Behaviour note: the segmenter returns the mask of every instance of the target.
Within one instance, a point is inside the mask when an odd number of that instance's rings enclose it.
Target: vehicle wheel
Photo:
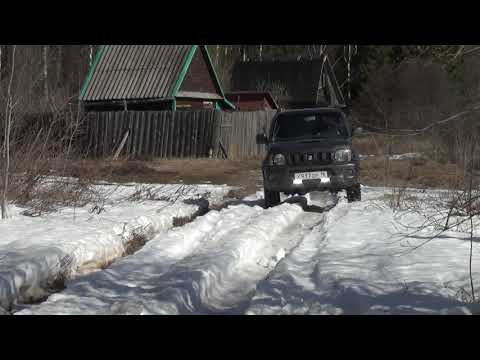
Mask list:
[[[280,204],[280,192],[269,191],[265,189],[264,190],[265,208],[269,208],[274,207]]]
[[[346,190],[347,194],[347,198],[349,203],[361,201],[361,188],[360,184],[357,184]]]

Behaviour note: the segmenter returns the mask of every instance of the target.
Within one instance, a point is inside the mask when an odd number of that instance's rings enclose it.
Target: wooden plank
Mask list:
[[[185,125],[185,145],[184,149],[185,149],[184,157],[187,158],[191,158],[190,152],[191,146],[190,148],[191,140],[191,122],[194,115],[191,111],[190,113],[186,120]]]
[[[132,119],[134,128],[134,137],[132,147],[132,157],[135,158],[137,157],[138,149],[139,126],[139,124],[138,117],[136,112],[131,112]]]
[[[181,124],[183,117],[184,119],[185,113],[183,112],[179,112],[179,116],[176,118],[175,125],[175,135],[173,141],[174,139],[174,158],[179,158],[180,148],[180,136]]]
[[[109,129],[107,137],[107,152],[109,157],[114,155],[114,128],[115,125],[114,120],[114,114],[115,113],[111,112],[108,114],[109,122],[109,126],[108,124]]]
[[[128,146],[126,152],[127,157],[129,157],[133,154],[134,148],[134,135],[135,137],[134,130],[134,120],[132,114],[133,113],[123,113],[127,126],[128,124],[129,132],[129,137],[127,141]]]
[[[205,129],[205,112],[201,112],[200,114],[200,118],[199,137],[199,156],[201,159],[204,155],[204,147],[205,139],[204,135]]]
[[[185,125],[188,118],[188,112],[185,112],[184,115],[185,115],[181,120],[180,125],[180,132],[178,142],[179,140],[179,157],[184,158],[185,154]]]
[[[165,135],[166,139],[165,144],[165,154],[164,158],[168,158],[169,145],[170,139],[170,119],[172,115],[168,112],[169,113],[165,112]]]
[[[161,158],[163,157],[163,148],[165,136],[164,137],[163,124],[163,113],[159,112],[158,114],[157,112],[158,130],[158,135],[157,133],[158,139],[158,157]]]
[[[198,152],[198,112],[194,112],[193,123],[193,141],[192,145],[193,149],[193,156],[194,158],[198,158],[199,155]]]
[[[102,155],[102,147],[101,149],[102,143],[102,137],[103,131],[102,133],[104,118],[103,114],[99,114],[101,115],[99,121],[98,120],[97,139],[97,147],[98,155],[96,156],[101,157]]]
[[[154,151],[152,151],[152,146],[154,139],[153,127],[151,115],[148,111],[145,114],[146,125],[145,138],[145,155],[149,158],[153,158],[154,156]]]
[[[170,112],[169,123],[169,138],[168,153],[168,157],[169,159],[173,158],[174,148],[173,143],[174,145],[174,133],[175,127],[174,127],[177,115],[177,112]]]
[[[112,122],[112,137],[111,141],[112,155],[115,155],[117,149],[121,140],[117,139],[119,138],[119,126],[117,121],[117,117],[115,112],[112,112],[111,116]]]
[[[101,148],[100,150],[101,142],[101,131],[103,120],[103,114],[98,114],[100,115],[98,121],[97,120],[96,139],[96,149],[97,157],[101,157]]]
[[[158,158],[158,156],[159,150],[158,152],[159,144],[159,136],[158,125],[159,127],[158,118],[158,112],[154,112],[156,113],[150,113],[150,118],[152,125],[151,143],[151,154],[152,158]]]
[[[174,156],[175,128],[175,123],[177,120],[177,112],[171,112],[170,122],[169,129],[169,157],[171,160]]]
[[[190,113],[188,117],[186,122],[185,137],[186,141],[185,142],[185,157],[189,159],[191,158],[191,136],[192,130],[191,126],[194,115],[193,113]]]
[[[160,140],[161,145],[160,154],[160,158],[164,159],[166,156],[166,149],[167,139],[168,135],[166,131],[166,112],[163,112],[159,113],[159,119],[161,123],[161,142]]]
[[[141,156],[145,154],[144,144],[145,145],[146,122],[145,119],[145,112],[140,112],[136,115],[138,115],[139,127],[139,143],[137,155]]]
[[[208,120],[208,124],[207,129],[208,129],[207,134],[207,159],[210,155],[210,153],[212,146],[212,140],[213,128],[212,123],[213,125],[214,121],[215,112],[213,112],[209,114]]]

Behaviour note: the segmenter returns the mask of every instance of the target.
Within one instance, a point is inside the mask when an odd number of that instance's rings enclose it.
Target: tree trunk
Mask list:
[[[93,62],[93,45],[89,45],[89,69],[92,66]]]
[[[49,89],[48,84],[48,51],[49,47],[48,45],[44,45],[43,48],[43,72],[44,92],[44,97],[47,98],[48,98],[49,92],[48,94]]]
[[[57,68],[56,81],[57,85],[57,89],[61,87],[63,83],[63,75],[62,77],[63,69],[63,45],[57,45],[58,47],[57,60],[57,65],[56,63]]]
[[[10,79],[7,92],[7,101],[5,113],[4,145],[4,168],[3,187],[1,205],[1,216],[3,220],[8,218],[8,202],[7,197],[9,180],[10,162],[10,137],[12,122],[12,118],[14,103],[12,100],[12,96],[11,91],[15,67],[15,59],[16,45],[13,45],[12,52],[12,64],[10,72]]]

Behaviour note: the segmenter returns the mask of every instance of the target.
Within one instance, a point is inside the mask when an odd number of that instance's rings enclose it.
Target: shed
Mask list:
[[[234,64],[231,81],[233,92],[257,90],[271,92],[281,108],[305,108],[319,106],[330,106],[345,107],[345,102],[336,78],[327,56],[317,58],[299,59],[295,58],[271,59],[248,61],[240,61]]]
[[[83,104],[86,111],[108,111],[125,110],[134,111],[192,109],[234,109],[233,105],[226,99],[206,46],[202,45],[102,45],[99,49],[82,88],[79,99]]]
[[[226,98],[235,106],[238,111],[252,111],[271,110],[275,110],[279,109],[278,105],[272,96],[270,92],[250,91],[238,91],[226,93]]]

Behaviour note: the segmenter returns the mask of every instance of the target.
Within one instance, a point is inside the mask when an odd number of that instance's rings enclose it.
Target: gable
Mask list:
[[[203,93],[216,94],[221,96],[221,92],[218,88],[215,81],[214,75],[208,64],[208,59],[203,49],[199,46],[191,62],[181,86],[179,90],[181,92],[188,92]]]
[[[282,103],[297,102],[314,103],[316,100],[322,66],[322,60],[286,61],[271,60],[273,61],[262,61],[240,62],[235,63],[232,73],[232,91],[268,91],[274,94]]]

